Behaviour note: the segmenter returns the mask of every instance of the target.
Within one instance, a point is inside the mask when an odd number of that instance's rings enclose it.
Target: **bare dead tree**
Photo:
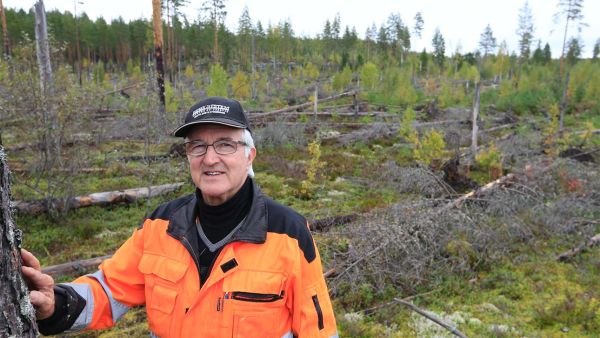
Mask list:
[[[567,96],[568,88],[570,80],[570,71],[567,71],[565,78],[565,82],[564,84],[562,96],[560,104],[559,126],[559,131],[562,132],[564,128],[564,116],[567,106]]]
[[[34,4],[35,20],[36,52],[39,70],[42,105],[43,115],[42,113],[43,124],[46,128],[43,137],[42,142],[45,159],[44,169],[46,170],[52,167],[55,163],[60,162],[60,143],[57,136],[58,128],[58,124],[57,115],[53,108],[51,103],[54,95],[54,88],[48,36],[45,10],[43,0],[39,0]]]
[[[163,44],[162,21],[161,0],[152,0],[153,6],[153,19],[154,41],[154,46],[156,67],[157,75],[158,91],[160,103],[159,107],[162,113],[164,113],[166,108],[165,93],[164,76],[163,53]]]
[[[481,88],[480,82],[477,82],[475,90],[474,102],[473,106],[472,117],[472,137],[471,150],[474,155],[477,153],[477,149],[478,127],[477,120],[479,112],[480,104],[480,86]]]
[[[19,249],[21,243],[22,233],[16,226],[12,217],[12,212],[10,206],[10,188],[9,171],[5,157],[4,149],[0,144],[0,260],[0,292],[2,296],[0,300],[0,337],[38,337],[38,331],[35,319],[35,311],[30,302],[28,289],[21,275],[21,257]]]

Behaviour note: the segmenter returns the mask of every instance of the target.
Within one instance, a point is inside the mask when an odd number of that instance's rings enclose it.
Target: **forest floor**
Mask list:
[[[254,132],[259,153],[255,162],[256,181],[265,193],[314,220],[347,215],[354,216],[313,232],[323,260],[325,271],[334,271],[327,279],[334,304],[340,337],[451,337],[451,333],[407,308],[394,299],[406,299],[473,337],[598,337],[600,325],[600,248],[594,247],[564,263],[556,260],[557,255],[582,243],[600,232],[600,200],[599,137],[593,134],[579,150],[590,153],[592,163],[561,157],[555,152],[544,151],[543,118],[522,119],[511,127],[480,135],[484,149],[493,142],[502,155],[502,175],[513,173],[516,179],[475,196],[459,206],[448,207],[448,203],[495,178],[472,161],[465,141],[470,139],[468,126],[460,123],[434,127],[459,138],[447,141],[448,154],[463,153],[461,168],[472,184],[457,188],[446,184],[441,166],[416,165],[410,145],[398,133],[400,114],[365,114],[358,117],[334,114],[318,122],[308,113],[268,121]],[[111,254],[159,203],[193,192],[185,158],[172,154],[157,161],[144,161],[143,156],[168,154],[177,140],[166,136],[148,142],[135,117],[117,115],[102,123],[102,138],[82,134],[77,153],[85,152],[86,161],[61,178],[40,177],[27,170],[36,148],[17,149],[17,137],[10,129],[2,131],[13,176],[13,199],[22,201],[38,198],[33,185],[68,183],[71,196],[184,181],[186,185],[177,192],[131,203],[83,208],[39,215],[16,214],[17,225],[24,231],[24,246],[38,256],[44,266]],[[147,337],[148,331],[143,309],[134,309],[112,330],[74,335],[85,337]],[[464,110],[449,110],[433,118],[420,116],[421,122],[465,120]],[[600,128],[600,121],[586,116],[566,121],[571,130],[582,130],[582,120],[593,120],[594,128]],[[485,129],[501,124],[495,116],[482,116]],[[307,144],[318,140],[319,152],[308,152]],[[315,170],[318,178],[308,182],[306,171]],[[58,276],[57,281],[68,281],[75,276]],[[84,167],[103,168],[99,171],[80,170]],[[310,192],[304,191],[302,183],[310,185]]]

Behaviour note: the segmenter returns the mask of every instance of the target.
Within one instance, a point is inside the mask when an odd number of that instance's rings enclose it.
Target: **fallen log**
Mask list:
[[[595,129],[597,130],[587,130],[577,131],[576,130],[575,135],[579,135],[588,133],[593,134],[600,134],[600,129]]]
[[[298,109],[302,109],[310,107],[315,103],[311,101],[312,102],[308,102],[298,105],[290,106],[269,112],[253,114],[251,117],[261,117],[280,113],[293,111]],[[351,91],[340,94],[317,100],[318,103],[325,102],[345,97],[354,95],[356,91]]]
[[[561,262],[565,262],[582,253],[596,245],[600,244],[600,234],[597,234],[584,243],[583,243],[576,247],[562,253],[558,255],[556,259]]]
[[[100,265],[105,259],[112,257],[112,255],[108,255],[104,256],[88,259],[80,260],[56,265],[49,266],[42,269],[42,272],[51,276],[56,277],[62,275],[75,273],[80,274],[84,272],[88,268]]]
[[[154,186],[137,188],[106,192],[94,193],[87,195],[74,197],[70,198],[66,204],[66,210],[97,205],[106,205],[118,203],[129,203],[142,198],[149,198],[175,191],[181,188],[185,184],[182,182],[177,183],[160,185]],[[40,214],[48,211],[48,205],[59,205],[59,199],[49,201],[45,200],[31,201],[14,201],[12,206],[18,213],[27,214]]]
[[[110,91],[104,92],[103,94],[104,96],[116,93],[121,93],[121,91],[122,91],[133,88],[138,86],[143,82],[139,82],[127,86]]]
[[[498,130],[509,128],[511,128],[517,125],[517,123],[510,123],[508,124],[501,125],[499,126],[493,127],[483,130],[479,131],[479,133],[486,133]]]
[[[95,174],[100,173],[105,173],[107,170],[107,168],[102,168],[93,167],[89,168],[85,168],[69,169],[65,168],[59,169],[55,169],[55,171],[66,173],[73,173],[71,172],[80,173],[91,173]],[[31,169],[27,168],[21,168],[17,167],[11,169],[11,172],[23,174],[21,173],[31,173],[32,171]]]
[[[482,194],[495,188],[509,183],[513,181],[517,177],[512,173],[508,174],[508,175],[501,177],[494,181],[490,182],[483,186],[466,194],[459,197],[460,198],[455,199],[439,209],[438,208],[438,212],[442,212],[452,208],[460,208],[465,201],[469,199]]]
[[[158,154],[154,155],[138,155],[126,156],[117,158],[117,161],[122,162],[137,161],[141,161],[154,162],[166,159],[172,157],[171,154]]]
[[[352,214],[348,215],[335,216],[314,220],[309,222],[311,230],[318,231],[322,231],[327,229],[337,224],[343,224],[351,222],[357,219],[359,215],[357,214]]]
[[[470,123],[470,121],[468,120],[441,120],[443,121],[423,122],[419,123],[415,123],[414,126],[417,128],[440,125],[457,124],[462,124],[466,125]]]

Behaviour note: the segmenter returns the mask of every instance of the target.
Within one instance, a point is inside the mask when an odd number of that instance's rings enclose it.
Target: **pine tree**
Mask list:
[[[593,61],[597,61],[600,54],[600,39],[597,39],[593,49],[593,54],[592,59]]]
[[[432,41],[433,51],[433,59],[434,63],[438,65],[442,70],[444,65],[445,55],[445,41],[443,37],[438,28],[436,28]]]
[[[427,70],[427,66],[428,60],[429,58],[425,48],[424,48],[422,52],[420,53],[419,58],[419,72],[421,73]]]
[[[248,65],[253,54],[254,46],[254,31],[248,8],[246,5],[238,21],[238,29],[239,53],[239,58],[240,62],[244,67],[249,68]]]
[[[532,61],[537,64],[542,64],[544,63],[544,59],[543,52],[541,46],[541,42],[542,41],[538,40],[538,44],[536,49],[534,51],[532,57]]]
[[[568,45],[568,49],[567,53],[566,58],[567,63],[572,66],[573,65],[577,62],[581,55],[582,50],[579,42],[577,38],[573,38],[569,41]]]
[[[420,39],[421,39],[424,26],[424,21],[421,12],[417,12],[414,18],[415,22],[413,29],[414,34]]]
[[[534,28],[533,21],[533,16],[527,0],[524,5],[520,10],[519,17],[519,22],[517,32],[519,36],[519,56],[521,62],[529,58],[531,50],[531,45],[533,37]]]
[[[544,64],[547,64],[552,60],[551,51],[549,44],[550,43],[546,43],[543,50],[543,56]]]
[[[497,46],[496,42],[496,38],[494,37],[493,32],[489,24],[488,24],[484,30],[480,37],[479,46],[481,47],[484,57],[487,56],[494,51],[494,50]]]
[[[560,17],[564,16],[565,20],[565,26],[563,40],[563,44],[560,57],[561,63],[560,73],[562,78],[562,73],[563,61],[566,50],[567,44],[567,37],[569,25],[576,22],[579,31],[585,25],[582,21],[583,17],[583,4],[584,0],[558,0],[558,11],[554,17],[556,22]]]
[[[209,21],[212,25],[213,31],[213,62],[217,63],[220,60],[219,55],[219,44],[218,39],[219,31],[219,27],[222,26],[225,19],[227,13],[225,9],[225,0],[206,0],[203,4],[201,10],[207,14]]]

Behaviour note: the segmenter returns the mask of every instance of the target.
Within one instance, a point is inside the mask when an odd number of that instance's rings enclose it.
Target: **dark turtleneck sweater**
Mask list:
[[[196,190],[197,202],[197,214],[199,222],[198,233],[200,273],[202,278],[201,285],[205,282],[209,276],[212,265],[225,243],[219,243],[234,231],[235,228],[241,223],[248,213],[252,204],[253,188],[251,179],[247,178],[245,182],[237,193],[224,203],[219,205],[213,206],[206,204],[199,189]],[[204,236],[200,233],[203,232]]]

